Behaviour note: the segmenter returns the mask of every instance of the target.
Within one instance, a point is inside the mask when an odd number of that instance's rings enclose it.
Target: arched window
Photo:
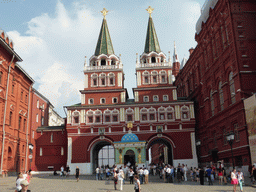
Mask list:
[[[116,65],[116,63],[115,59],[111,59],[111,65]]]
[[[104,111],[103,115],[103,119],[104,123],[110,123],[111,121],[111,111],[108,109]]]
[[[160,83],[167,83],[167,78],[166,71],[160,71]]]
[[[100,110],[96,110],[94,114],[94,122],[98,124],[102,122],[102,112]]]
[[[9,162],[13,157],[12,155],[12,151],[11,147],[8,147],[8,158]]]
[[[182,106],[181,109],[181,120],[189,120],[190,119],[189,116],[189,107],[185,106]]]
[[[154,57],[151,57],[151,63],[156,63],[156,57],[152,56]]]
[[[142,108],[144,109],[141,109],[141,121],[147,121],[148,119],[148,110],[146,108]]]
[[[89,124],[93,123],[93,114],[94,114],[92,110],[88,110],[90,111],[87,111],[86,115],[87,119],[86,123],[87,121],[87,124]]]
[[[151,80],[152,84],[157,84],[158,82],[158,72],[157,71],[153,71],[152,73],[151,71]]]
[[[113,73],[109,73],[108,76],[108,85],[110,86],[114,86],[115,84],[115,74]]]
[[[98,75],[96,74],[92,74],[91,77],[91,86],[94,87],[98,86]]]
[[[175,120],[174,112],[174,108],[172,107],[168,107],[166,108],[167,116],[167,120]]]
[[[211,89],[210,94],[210,99],[211,111],[211,115],[214,116],[214,108],[215,110],[214,101],[213,92]]]
[[[103,73],[101,73],[99,77],[100,85],[101,86],[106,86],[106,75]]]
[[[72,114],[72,124],[79,124],[80,122],[80,117],[79,119],[80,113],[78,111],[74,111]]]
[[[150,82],[150,78],[149,80],[150,77],[149,72],[145,71],[143,73],[143,84],[149,84]]]
[[[165,62],[164,61],[164,57],[162,55],[161,57],[161,63]]]
[[[105,59],[101,59],[101,66],[106,66],[106,60]]]
[[[219,92],[220,106],[221,111],[224,110],[224,98],[222,86],[222,82],[220,80],[219,85]]]
[[[230,92],[231,98],[231,102],[232,104],[236,102],[235,95],[236,95],[235,90],[235,88],[233,76],[233,72],[230,72],[229,77]]]
[[[10,111],[9,122],[9,126],[12,126],[12,115],[13,115],[12,111]]]
[[[39,100],[37,100],[37,108],[39,108]]]
[[[159,109],[158,107],[158,120],[160,121],[164,121],[166,118],[166,109],[164,107],[160,107]]]
[[[126,121],[131,122],[135,121],[134,120],[134,110],[130,108],[128,109],[126,109]]]
[[[115,108],[112,112],[112,122],[114,123],[118,123],[119,121],[119,111],[116,109]]]
[[[149,111],[149,120],[152,121],[156,121],[156,109],[152,108],[151,108],[147,111]]]

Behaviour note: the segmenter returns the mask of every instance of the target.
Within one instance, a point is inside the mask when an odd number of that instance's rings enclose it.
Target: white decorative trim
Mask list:
[[[141,72],[137,72],[137,86],[141,86]]]
[[[168,83],[171,84],[172,84],[172,71],[170,70],[168,70]]]
[[[122,78],[123,74],[122,73],[118,73],[118,86],[121,87],[122,87]]]
[[[195,118],[194,109],[194,105],[190,105],[190,118]]]
[[[126,96],[125,92],[121,92],[121,102],[125,102],[126,98]]]
[[[134,92],[135,98],[135,102],[139,102],[139,92],[137,91]]]
[[[139,117],[140,119],[139,114],[139,107],[135,107],[135,111],[134,109],[135,115],[135,121],[139,121],[140,120]]]
[[[173,92],[173,100],[177,100],[177,93],[176,89],[173,89],[172,94]]]
[[[84,88],[88,88],[88,76],[89,75],[85,74],[84,79]]]
[[[176,119],[180,119],[181,118],[180,115],[180,106],[178,105],[175,106],[175,111]]]

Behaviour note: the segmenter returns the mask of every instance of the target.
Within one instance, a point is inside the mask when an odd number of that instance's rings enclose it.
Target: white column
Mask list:
[[[177,93],[176,89],[174,89],[172,90],[173,96],[173,100],[177,100]]]
[[[190,106],[190,118],[195,118],[194,109],[194,105],[192,103]]]
[[[72,138],[70,137],[68,137],[68,152],[67,163],[70,164],[72,159]]]
[[[81,103],[84,104],[85,104],[85,94],[81,94]]]
[[[125,92],[121,92],[121,102],[125,102],[126,98],[126,93]]]
[[[67,113],[67,124],[71,124],[71,110],[68,110]]]
[[[120,121],[125,121],[125,112],[124,108],[120,108]]]
[[[135,94],[135,102],[139,102],[139,95],[138,91],[135,91],[134,96]]]
[[[195,133],[193,133],[195,132],[191,133],[191,145],[192,149],[191,147],[193,158],[194,159],[198,158],[197,157],[196,152],[195,137]]]
[[[80,116],[81,120],[81,123],[85,123],[85,110],[81,110]]]
[[[172,71],[170,70],[168,70],[168,83],[171,84],[172,84]]]
[[[122,73],[118,73],[118,86],[121,87],[122,87]]]

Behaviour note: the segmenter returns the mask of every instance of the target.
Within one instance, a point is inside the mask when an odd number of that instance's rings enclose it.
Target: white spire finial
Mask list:
[[[87,64],[87,60],[86,62],[87,57],[85,56],[84,66],[84,70],[86,70]]]
[[[121,54],[119,54],[119,63],[122,64],[121,58]]]
[[[179,62],[177,53],[176,49],[176,45],[174,40],[174,51],[173,58],[173,62]]]
[[[136,64],[139,64],[138,53],[136,53]]]

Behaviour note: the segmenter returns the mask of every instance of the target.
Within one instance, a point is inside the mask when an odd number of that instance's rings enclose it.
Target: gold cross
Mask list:
[[[104,17],[105,19],[105,17],[108,13],[108,9],[107,11],[106,8],[103,8],[103,10],[101,12]]]
[[[151,16],[151,15],[154,9],[150,6],[149,5],[148,9],[146,9],[149,14],[150,18]]]

